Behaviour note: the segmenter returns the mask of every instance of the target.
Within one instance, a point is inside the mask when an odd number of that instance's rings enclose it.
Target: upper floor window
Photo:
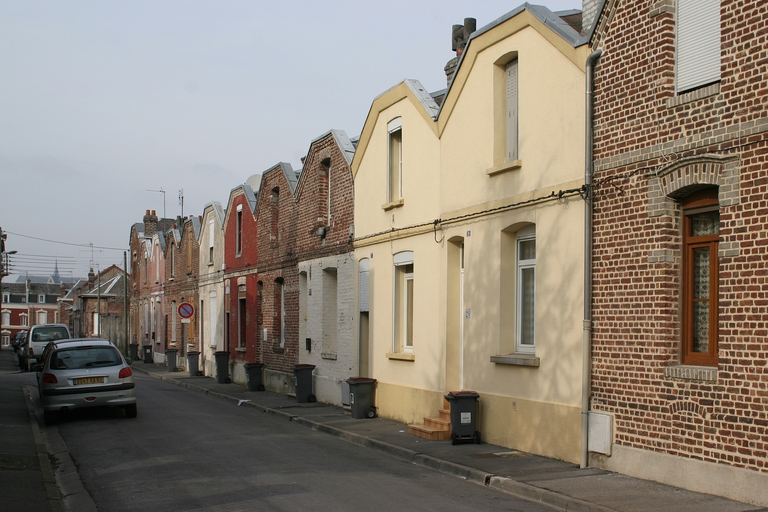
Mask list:
[[[718,294],[719,271],[718,262],[719,222],[718,190],[715,186],[693,193],[683,199],[682,239],[683,243],[682,302],[682,324],[681,363],[686,364],[717,366],[718,362]]]
[[[242,204],[237,206],[236,219],[236,239],[235,243],[236,247],[236,256],[241,255],[242,251]]]
[[[388,177],[387,200],[390,204],[402,198],[402,118],[397,117],[388,123]]]
[[[170,277],[173,279],[175,276],[175,244],[171,242],[169,250],[170,254]]]
[[[208,262],[209,264],[213,264],[214,256],[214,219],[210,219],[208,228],[209,230],[209,241]]]
[[[280,192],[279,187],[274,187],[270,197],[271,203],[271,225],[270,238],[271,242],[277,243],[279,240],[279,219],[280,197]]]
[[[23,312],[20,316],[20,318],[19,322],[21,326],[27,326],[28,324],[28,318],[27,314],[23,314]]]
[[[8,293],[3,293],[2,296],[2,303],[6,303],[10,302],[10,294]]]
[[[678,94],[693,89],[720,81],[721,52],[720,11],[720,0],[677,0],[677,8],[676,89]]]
[[[10,325],[10,311],[3,311],[1,315],[2,316],[2,320],[0,323],[2,325]]]
[[[505,115],[506,119],[505,134],[506,162],[512,162],[519,159],[518,144],[518,60],[516,59],[506,64],[505,71]]]
[[[38,303],[44,303],[46,302],[46,298],[45,294],[38,294]]]

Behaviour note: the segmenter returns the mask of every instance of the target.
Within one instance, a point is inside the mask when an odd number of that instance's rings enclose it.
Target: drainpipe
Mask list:
[[[586,99],[585,134],[585,219],[584,262],[584,299],[583,343],[582,388],[581,433],[581,444],[580,467],[585,469],[588,465],[588,438],[591,385],[591,351],[592,313],[591,309],[592,291],[592,267],[593,193],[592,189],[593,167],[593,76],[594,68],[603,51],[599,49],[589,55],[586,61]]]

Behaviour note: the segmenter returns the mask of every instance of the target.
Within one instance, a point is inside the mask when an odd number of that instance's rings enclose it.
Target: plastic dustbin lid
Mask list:
[[[187,355],[198,355],[201,353],[198,351],[189,351],[188,350]]]
[[[309,368],[313,369],[317,366],[310,364],[298,364],[294,365],[294,370],[309,369]]]
[[[251,368],[262,367],[265,365],[262,363],[248,363],[244,364],[245,369],[246,368]]]
[[[364,377],[349,377],[346,382],[350,384],[358,384],[373,383],[377,382],[377,379],[370,378]]]
[[[445,397],[448,401],[453,399],[466,397],[467,398],[471,397],[474,398],[479,398],[478,392],[466,390],[468,391],[453,391],[448,393]]]

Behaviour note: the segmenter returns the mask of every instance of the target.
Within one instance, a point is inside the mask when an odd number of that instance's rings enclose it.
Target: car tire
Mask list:
[[[52,425],[56,424],[58,419],[58,413],[55,411],[46,411],[48,410],[44,411],[44,420],[45,424],[49,426]]]
[[[137,416],[137,406],[136,404],[133,404],[125,406],[126,417],[129,418],[136,418]]]

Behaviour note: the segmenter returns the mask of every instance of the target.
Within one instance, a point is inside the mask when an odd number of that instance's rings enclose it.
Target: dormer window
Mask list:
[[[236,219],[236,256],[240,256],[242,253],[242,204],[237,206]]]
[[[388,123],[388,175],[387,202],[391,204],[402,198],[402,118],[397,117]]]

